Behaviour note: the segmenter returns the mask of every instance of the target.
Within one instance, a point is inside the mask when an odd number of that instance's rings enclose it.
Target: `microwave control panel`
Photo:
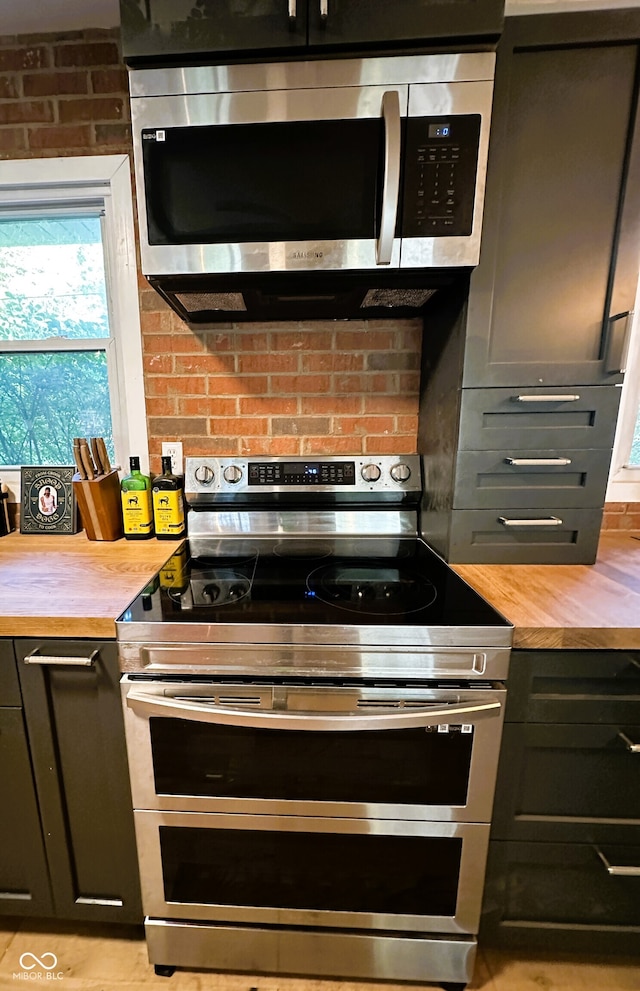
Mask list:
[[[480,114],[409,118],[406,125],[406,144],[402,236],[419,237],[470,235],[472,228],[481,119]]]

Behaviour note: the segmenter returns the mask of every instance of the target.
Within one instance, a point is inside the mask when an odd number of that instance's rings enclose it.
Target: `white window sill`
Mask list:
[[[640,502],[640,468],[620,468],[610,480],[606,494],[606,502],[628,503],[633,502]]]

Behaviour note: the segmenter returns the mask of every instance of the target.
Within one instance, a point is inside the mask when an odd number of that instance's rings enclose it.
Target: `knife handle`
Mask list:
[[[90,438],[90,445],[97,476],[98,475],[103,474],[104,470],[101,457],[97,438]]]
[[[100,454],[100,459],[104,473],[107,474],[111,471],[111,466],[106,446],[103,438],[98,436],[97,443]]]
[[[80,451],[80,442],[79,438],[73,438],[73,455],[80,479],[86,479],[86,473]]]
[[[88,445],[86,441],[81,441],[80,446],[80,453],[86,475],[89,480],[93,480],[95,477],[95,472]]]

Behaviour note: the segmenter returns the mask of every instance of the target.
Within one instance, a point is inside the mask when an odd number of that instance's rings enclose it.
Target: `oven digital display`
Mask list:
[[[289,476],[316,475],[319,473],[319,464],[304,464],[293,462],[291,463],[283,463],[283,472],[285,477]]]
[[[248,484],[256,486],[287,485],[295,486],[302,485],[354,485],[356,476],[355,469],[355,462],[350,461],[340,462],[311,462],[297,461],[293,462],[272,463],[268,462],[250,464],[248,472]]]

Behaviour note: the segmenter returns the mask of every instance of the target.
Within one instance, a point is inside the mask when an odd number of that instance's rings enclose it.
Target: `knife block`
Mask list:
[[[81,479],[77,472],[72,479],[77,503],[80,513],[81,520],[89,540],[117,540],[123,536],[123,529],[121,509],[120,483],[118,473],[114,470],[105,475],[99,476],[94,479]]]

